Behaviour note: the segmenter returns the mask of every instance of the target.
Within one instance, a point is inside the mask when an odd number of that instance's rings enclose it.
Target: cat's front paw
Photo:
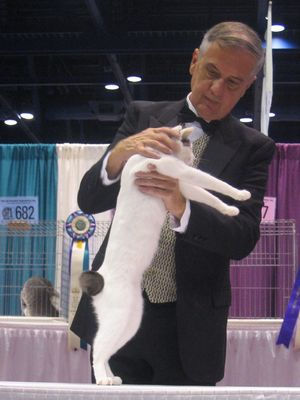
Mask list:
[[[98,379],[97,381],[97,385],[121,385],[122,383],[122,379],[120,377],[116,376],[111,376],[113,377],[103,377]]]
[[[222,210],[222,213],[225,215],[231,216],[235,216],[239,214],[239,209],[236,207],[232,206],[228,206]]]
[[[249,191],[245,190],[240,190],[236,199],[236,200],[243,201],[247,200],[251,197],[251,193]]]

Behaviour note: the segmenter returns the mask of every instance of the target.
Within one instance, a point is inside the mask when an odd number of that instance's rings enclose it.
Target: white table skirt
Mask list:
[[[46,318],[29,318],[25,317],[11,318],[0,317],[0,380],[7,381],[42,382],[88,383],[90,383],[90,375],[89,352],[81,349],[76,351],[68,351],[67,344],[67,323],[63,321],[53,320]]]
[[[82,350],[74,351],[67,351],[67,324],[63,321],[39,318],[30,319],[21,317],[15,318],[0,317],[0,381],[79,383],[90,383],[89,351]],[[228,330],[227,359],[224,379],[217,386],[240,386],[283,387],[300,386],[300,351],[293,350],[292,345],[289,350],[282,346],[276,346],[275,342],[281,325],[281,321],[255,320],[230,320]]]
[[[217,385],[234,386],[277,386],[295,387],[300,386],[300,350],[294,351],[292,342],[288,350],[284,345],[276,346],[276,340],[283,320],[230,320],[228,325],[227,346],[227,353],[225,371],[225,376]]]
[[[126,385],[111,387],[103,387],[92,385],[37,383],[9,382],[0,382],[0,400],[6,400],[10,399],[17,400],[113,400],[209,400],[261,400],[265,399],[272,400],[300,400],[300,388],[266,388],[232,387],[207,387],[151,386],[138,386]]]

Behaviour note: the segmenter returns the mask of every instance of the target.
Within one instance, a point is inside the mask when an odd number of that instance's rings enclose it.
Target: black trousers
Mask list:
[[[121,377],[124,384],[144,384],[167,385],[189,385],[214,386],[215,382],[202,382],[200,377],[198,382],[190,379],[184,372],[180,358],[178,349],[176,319],[176,303],[153,304],[145,297],[145,304],[142,322],[137,334],[114,355],[110,359],[109,363],[114,375]],[[93,375],[92,380],[95,384],[95,379]]]

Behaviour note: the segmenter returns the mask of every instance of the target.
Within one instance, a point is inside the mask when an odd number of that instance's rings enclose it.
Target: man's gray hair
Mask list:
[[[253,74],[257,74],[261,68],[264,62],[264,51],[262,47],[262,43],[257,33],[247,25],[239,22],[229,21],[217,24],[207,31],[199,47],[201,57],[201,52],[204,53],[213,42],[217,42],[220,47],[237,47],[245,50],[252,54],[257,59],[256,67]]]

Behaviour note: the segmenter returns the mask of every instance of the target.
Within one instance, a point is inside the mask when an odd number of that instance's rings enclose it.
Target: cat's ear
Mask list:
[[[172,128],[173,129],[180,133],[180,132],[182,128],[182,126],[180,125],[178,125]]]
[[[193,127],[187,127],[189,128],[185,128],[180,131],[181,137],[181,139],[184,143],[184,141],[188,141],[189,139],[189,137],[193,130]]]

